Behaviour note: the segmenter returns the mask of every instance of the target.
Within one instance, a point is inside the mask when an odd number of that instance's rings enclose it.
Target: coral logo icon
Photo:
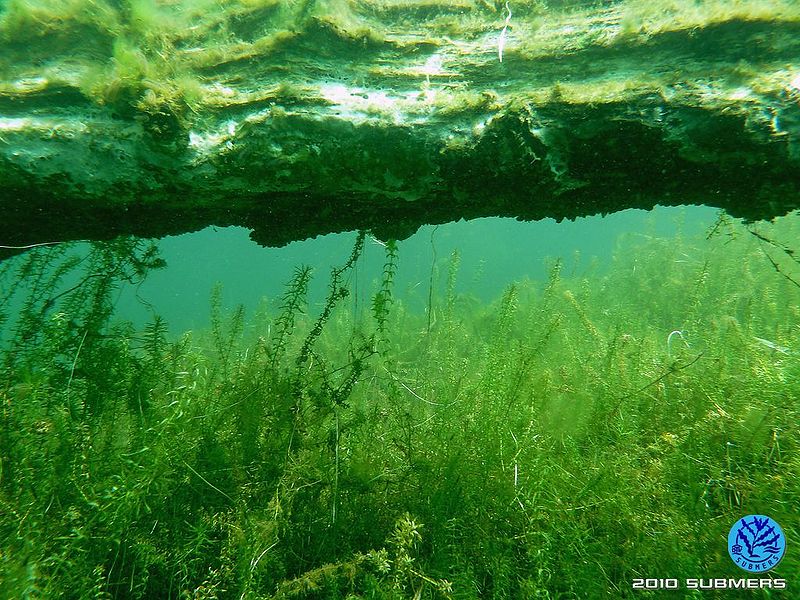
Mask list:
[[[749,515],[734,523],[729,533],[728,540],[728,548],[730,556],[737,565],[748,572],[766,572],[778,565],[786,550],[786,538],[780,526],[768,516],[760,515]]]

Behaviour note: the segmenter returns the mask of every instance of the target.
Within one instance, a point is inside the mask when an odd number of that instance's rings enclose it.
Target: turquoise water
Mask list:
[[[447,264],[453,252],[458,252],[460,259],[459,291],[469,293],[483,302],[495,300],[510,283],[527,278],[541,282],[545,279],[552,261],[562,259],[568,272],[580,275],[591,271],[600,275],[607,267],[621,235],[645,235],[670,238],[677,235],[698,236],[714,224],[718,211],[707,207],[658,208],[651,211],[627,210],[604,217],[596,216],[558,223],[550,219],[537,222],[521,222],[510,219],[489,218],[423,227],[409,239],[399,242],[399,267],[395,285],[396,295],[417,310],[425,308],[432,270],[436,285],[447,273]],[[142,326],[151,316],[151,309],[163,316],[175,333],[208,326],[210,291],[218,284],[222,286],[224,302],[230,307],[242,303],[251,314],[263,299],[279,299],[296,266],[303,264],[313,268],[315,276],[309,301],[316,310],[324,299],[330,268],[342,263],[352,248],[355,233],[335,234],[292,243],[282,248],[263,248],[249,240],[246,229],[213,227],[200,232],[165,238],[158,243],[168,268],[152,273],[135,291],[127,290],[119,299],[119,314]],[[368,307],[371,291],[381,273],[384,257],[382,242],[370,236],[356,272],[362,300]]]

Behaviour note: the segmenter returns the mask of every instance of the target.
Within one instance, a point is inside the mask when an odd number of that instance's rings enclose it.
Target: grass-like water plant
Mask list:
[[[139,335],[113,315],[113,290],[162,265],[154,248],[133,239],[94,245],[87,254],[67,246],[38,248],[0,265],[0,316],[3,344],[0,378],[0,598],[233,598],[240,599],[479,598],[483,599],[653,597],[630,589],[634,577],[746,577],[727,556],[726,535],[733,522],[745,514],[769,514],[781,524],[791,544],[784,561],[768,576],[787,578],[790,593],[798,587],[797,508],[800,504],[800,358],[800,290],[787,240],[798,239],[797,217],[757,229],[726,221],[708,240],[629,235],[621,239],[609,270],[567,275],[561,261],[552,262],[548,280],[513,282],[495,303],[480,303],[457,291],[458,254],[434,266],[426,311],[416,310],[392,288],[403,251],[387,242],[384,273],[375,275],[371,307],[359,307],[352,287],[365,236],[359,235],[351,255],[331,273],[328,298],[318,310],[305,304],[312,271],[300,266],[260,323],[240,310],[224,311],[220,290],[213,292],[209,329],[172,336],[158,316]],[[779,598],[777,591],[747,590],[748,597]],[[703,597],[732,597],[728,592],[707,592]]]

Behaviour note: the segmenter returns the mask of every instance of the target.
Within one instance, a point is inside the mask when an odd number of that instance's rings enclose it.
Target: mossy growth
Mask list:
[[[76,85],[87,98],[100,105],[112,107],[120,116],[128,117],[139,114],[162,124],[153,129],[157,133],[168,115],[181,128],[185,115],[201,105],[204,96],[203,77],[196,72],[198,59],[194,51],[185,54],[185,48],[200,49],[216,63],[267,53],[294,34],[284,31],[293,21],[300,2],[281,3],[263,0],[222,3],[200,0],[166,4],[152,0],[128,0],[113,3],[100,0],[72,0],[61,2],[46,0],[11,0],[0,14],[0,42],[9,50],[8,72],[30,77],[34,62],[46,62],[46,73],[56,74],[63,83],[68,81],[67,73],[77,73]]]
[[[623,35],[639,34],[650,35],[660,32],[711,26],[725,21],[734,20],[749,21],[800,20],[800,8],[797,3],[789,0],[739,0],[734,2],[723,0],[703,0],[698,2],[686,0],[669,0],[649,3],[645,0],[628,0],[619,5],[622,14],[621,31]]]
[[[51,36],[62,36],[71,28],[84,35],[114,36],[120,33],[123,28],[119,13],[113,5],[103,0],[8,0],[0,15],[0,39],[6,42],[23,43]]]
[[[336,71],[345,84],[374,89],[417,87],[422,55],[438,51],[453,65],[435,77],[443,85],[469,85],[476,95],[490,86],[501,87],[510,98],[522,83],[508,79],[512,62],[530,63],[544,60],[545,69],[529,64],[533,76],[520,93],[533,97],[560,78],[573,84],[611,89],[600,77],[584,77],[599,69],[595,60],[552,66],[552,57],[574,56],[589,48],[644,44],[656,35],[681,30],[690,32],[728,21],[796,22],[800,17],[796,3],[780,0],[638,2],[633,0],[611,4],[520,0],[509,4],[513,18],[503,2],[413,0],[409,1],[207,0],[63,0],[8,0],[0,11],[0,63],[9,81],[48,77],[60,86],[73,85],[92,103],[113,109],[115,114],[129,119],[139,114],[156,138],[185,133],[195,119],[201,122],[220,106],[218,88],[228,89],[232,105],[279,83],[320,88],[317,75]],[[505,65],[484,69],[502,30],[509,32]],[[609,94],[598,93],[585,95],[604,101]],[[35,90],[15,91],[16,96],[35,95]],[[697,72],[705,74],[708,64],[701,63]],[[347,68],[331,70],[338,60]]]

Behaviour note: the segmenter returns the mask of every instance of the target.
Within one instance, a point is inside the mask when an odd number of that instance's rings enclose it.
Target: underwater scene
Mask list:
[[[788,536],[786,555],[769,576],[796,587],[800,556],[796,551],[800,497],[800,268],[795,250],[800,231],[798,215],[750,225],[697,208],[588,219],[581,223],[505,223],[498,220],[425,228],[406,242],[382,241],[361,232],[267,251],[234,234],[213,247],[212,231],[164,241],[167,267],[155,243],[136,239],[37,248],[2,263],[2,397],[0,512],[2,590],[5,598],[596,598],[684,594],[688,597],[779,596],[780,590],[633,591],[634,579],[740,578],[744,572],[729,557],[725,536],[744,514],[770,515]],[[204,287],[191,329],[174,328],[160,311],[178,321],[201,284],[188,279],[211,264],[194,258],[228,252],[229,261],[209,274],[237,289],[236,278],[250,280],[241,305],[222,284]],[[537,237],[565,251],[561,257],[537,247]],[[516,253],[503,258],[492,243],[500,239]],[[248,252],[273,254],[259,266]]]
[[[664,598],[800,598],[800,1],[775,0],[0,0],[0,600],[534,600]]]

